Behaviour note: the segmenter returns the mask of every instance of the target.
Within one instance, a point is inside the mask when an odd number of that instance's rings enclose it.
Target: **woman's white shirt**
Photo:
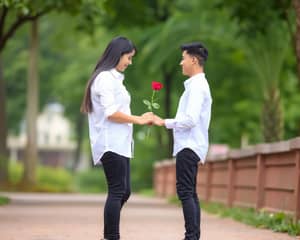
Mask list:
[[[133,149],[132,150],[133,142],[132,136],[133,128],[132,124],[126,123],[119,123],[113,122],[108,119],[109,116],[118,111],[126,114],[131,115],[130,106],[130,96],[124,85],[123,86],[124,75],[115,69],[101,72],[97,75],[91,87],[91,96],[93,111],[88,114],[89,126],[89,134],[93,160],[95,165],[99,164],[104,153],[108,151],[111,151],[123,156],[131,158]]]

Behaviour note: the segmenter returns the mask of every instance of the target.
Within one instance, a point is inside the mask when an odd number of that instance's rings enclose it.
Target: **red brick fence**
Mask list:
[[[257,209],[265,209],[271,211],[282,211],[294,215],[296,219],[300,219],[300,137],[291,140],[269,144],[262,144],[251,146],[245,149],[231,150],[226,155],[222,155],[212,158],[208,158],[204,165],[199,165],[197,188],[200,199],[207,201],[220,202],[229,206],[242,206],[253,207]],[[175,160],[166,160],[155,164],[154,179],[154,186],[157,195],[163,197],[176,195],[175,164]]]

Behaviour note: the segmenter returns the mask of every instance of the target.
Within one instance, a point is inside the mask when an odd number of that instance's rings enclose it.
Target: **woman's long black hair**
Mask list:
[[[86,87],[84,97],[81,106],[80,111],[83,113],[89,113],[93,111],[93,108],[91,98],[91,86],[94,80],[99,73],[103,71],[110,70],[115,67],[116,67],[119,62],[122,55],[130,53],[134,50],[136,51],[136,48],[132,42],[128,39],[124,37],[116,37],[109,43],[103,54],[97,64],[90,79],[89,80]]]

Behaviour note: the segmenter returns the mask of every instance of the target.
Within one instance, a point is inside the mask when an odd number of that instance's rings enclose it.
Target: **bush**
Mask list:
[[[0,205],[4,205],[8,203],[9,203],[9,199],[6,197],[0,196]]]
[[[16,184],[21,181],[22,174],[23,170],[23,165],[19,163],[10,163],[9,168],[9,180],[11,184]]]
[[[71,173],[66,170],[62,168],[57,168],[42,166],[37,166],[37,182],[35,186],[30,188],[23,186],[21,181],[22,179],[23,165],[19,163],[11,163],[9,167],[9,178],[11,185],[10,189],[7,189],[13,191],[17,190],[22,191],[47,192],[72,192],[73,177]]]
[[[107,188],[105,176],[102,167],[95,167],[89,170],[77,173],[75,177],[75,191],[81,192],[84,193],[89,193],[106,192]]]
[[[37,170],[37,176],[38,182],[37,186],[40,191],[51,192],[68,192],[72,191],[72,187],[73,177],[70,172],[62,168],[56,168],[41,166],[39,166]]]

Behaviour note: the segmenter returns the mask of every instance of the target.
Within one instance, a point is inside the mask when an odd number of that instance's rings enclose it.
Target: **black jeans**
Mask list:
[[[110,240],[116,240],[120,239],[119,227],[120,225],[120,214],[122,207],[129,197],[131,192],[130,185],[130,169],[129,158],[119,155],[113,152],[106,152],[101,159],[103,166],[107,182],[108,188],[108,194],[105,205],[104,210],[104,238]]]
[[[198,167],[198,163],[201,159],[191,149],[185,148],[176,154],[176,184],[177,194],[182,204],[183,212],[185,223],[185,240],[200,240],[200,221],[201,211],[198,197],[196,191],[196,187]]]

